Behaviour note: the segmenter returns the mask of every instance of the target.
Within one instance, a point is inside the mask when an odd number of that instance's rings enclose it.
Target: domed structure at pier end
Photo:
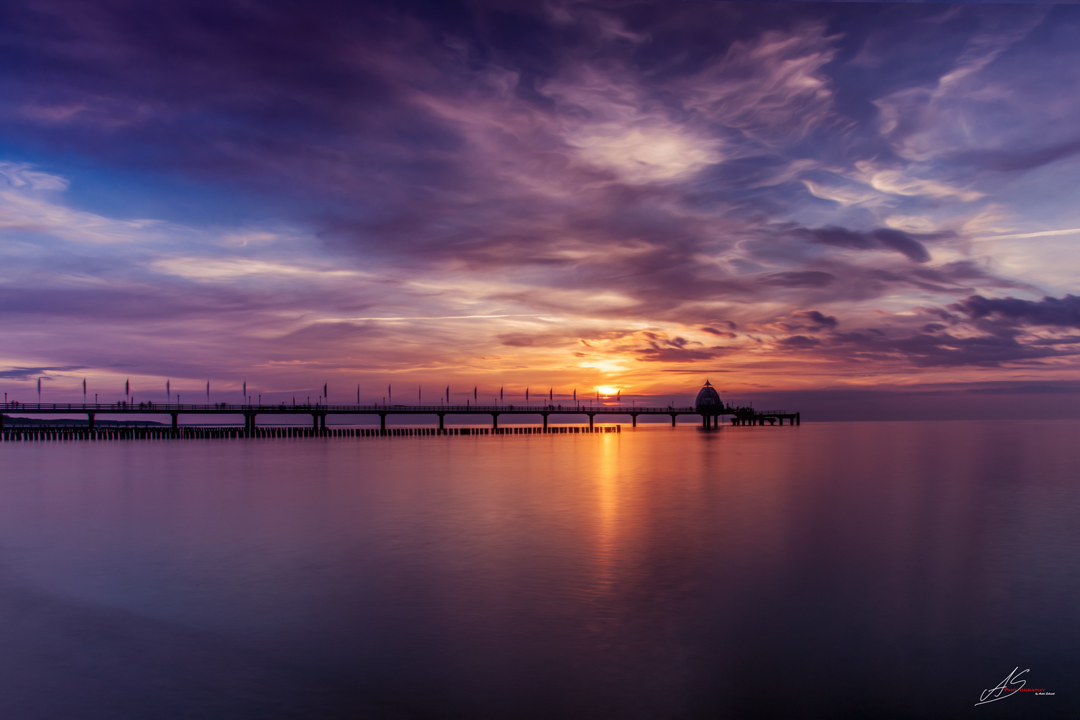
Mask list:
[[[708,380],[698,393],[695,404],[696,410],[704,414],[714,414],[722,411],[724,406],[718,393]]]

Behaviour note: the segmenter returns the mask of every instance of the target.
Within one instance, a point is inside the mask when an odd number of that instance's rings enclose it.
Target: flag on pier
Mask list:
[[[576,388],[574,388],[573,393],[573,399],[576,404]]]
[[[392,404],[392,384],[388,384],[388,396],[387,396],[391,404]]]
[[[549,402],[553,402],[553,388],[549,388]]]
[[[209,401],[210,395],[210,383],[211,382],[207,381],[206,390],[207,401]]]
[[[446,391],[446,403],[449,404],[449,386],[447,386]]]
[[[418,385],[418,404],[422,404],[422,386]]]
[[[328,397],[327,390],[328,386],[324,382],[324,390],[323,395],[324,399]]]
[[[527,387],[525,396],[526,398],[527,403],[529,399],[529,390]]]
[[[503,399],[503,389],[501,386],[499,396],[500,401],[504,400]]]
[[[167,379],[167,388],[166,386],[167,394],[167,401],[171,399],[171,387],[170,385],[171,381]]]
[[[125,385],[125,395],[129,397],[130,391],[130,384],[129,380],[126,380]],[[40,379],[39,381],[39,393],[40,391]]]
[[[474,401],[477,400],[477,386],[474,386]]]
[[[39,402],[40,404],[41,388],[41,378],[39,377],[37,381],[37,393],[39,397]]]
[[[360,402],[360,387],[358,383],[357,392],[357,403],[359,406]]]
[[[617,401],[621,402],[621,389],[620,389],[618,390],[617,391]]]
[[[86,380],[84,377],[83,383],[84,401],[85,403],[85,399],[87,392],[87,387]]]
[[[246,389],[246,379],[243,383],[243,397],[246,401],[247,396]]]

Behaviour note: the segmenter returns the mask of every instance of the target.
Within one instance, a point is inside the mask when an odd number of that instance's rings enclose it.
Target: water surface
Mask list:
[[[798,428],[649,429],[602,435],[2,444],[0,452],[0,716],[15,718],[561,718],[924,717],[1076,717],[1080,712],[1080,488],[1080,422],[805,424]],[[1024,693],[976,709],[980,693],[1002,681],[1014,667],[1029,668],[1027,688],[1045,687],[1054,697]]]

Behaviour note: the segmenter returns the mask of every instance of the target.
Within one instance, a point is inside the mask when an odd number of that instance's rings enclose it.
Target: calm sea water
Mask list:
[[[0,448],[0,718],[533,718],[1077,717],[1080,708],[1080,422],[805,424],[797,428],[651,429],[590,436],[4,444]],[[1024,692],[975,708],[981,693],[999,684],[1014,668],[1030,670],[1020,678],[1055,695]]]

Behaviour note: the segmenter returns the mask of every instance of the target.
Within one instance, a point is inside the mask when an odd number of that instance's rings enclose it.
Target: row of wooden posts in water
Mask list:
[[[133,440],[206,439],[284,438],[360,438],[383,437],[511,435],[552,434],[590,434],[621,433],[621,426],[615,425],[590,427],[568,426],[552,426],[547,428],[526,426],[495,428],[389,428],[384,430],[376,428],[315,428],[288,426],[267,426],[250,429],[234,427],[188,426],[175,429],[164,427],[126,427],[104,428],[56,427],[11,427],[0,432],[0,442],[93,441]]]

